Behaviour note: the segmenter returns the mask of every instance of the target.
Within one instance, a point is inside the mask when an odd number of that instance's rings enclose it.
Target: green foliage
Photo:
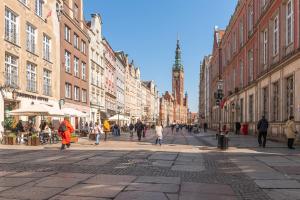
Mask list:
[[[14,119],[11,117],[5,117],[4,122],[4,128],[7,130],[12,130],[13,128]]]

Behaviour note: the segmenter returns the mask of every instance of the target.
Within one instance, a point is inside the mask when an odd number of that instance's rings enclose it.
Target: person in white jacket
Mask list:
[[[156,127],[155,125],[155,130],[157,138],[155,144],[159,143],[160,145],[162,144],[163,134],[163,127],[161,123],[157,122]]]
[[[290,116],[288,121],[286,122],[285,127],[286,128],[285,131],[286,137],[287,135],[288,142],[287,144],[289,149],[296,149],[293,146],[295,138],[296,138],[296,134],[299,132],[297,132],[294,120],[294,117],[292,116]]]

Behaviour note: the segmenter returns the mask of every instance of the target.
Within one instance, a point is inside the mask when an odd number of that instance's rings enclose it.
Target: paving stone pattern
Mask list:
[[[53,148],[37,150],[26,150],[0,149],[0,199],[40,199],[63,200],[73,199],[92,200],[103,200],[107,199],[124,200],[130,199],[141,200],[182,200],[221,199],[228,200],[253,199],[257,200],[268,199],[284,199],[284,195],[296,200],[300,189],[300,173],[297,179],[291,177],[298,174],[296,169],[300,164],[300,159],[298,155],[270,155],[266,153],[254,154],[250,152],[242,154],[239,150],[232,153],[226,153],[215,149],[214,133],[193,135],[183,131],[173,134],[169,131],[164,134],[164,144],[160,147],[152,144],[156,136],[148,135],[141,144],[125,135],[115,139],[111,137],[112,142],[102,145],[112,144],[111,149],[83,149],[92,145],[84,144],[76,148],[61,152],[57,149]],[[285,166],[293,167],[290,176],[283,170]],[[133,149],[120,148],[124,143],[124,146],[133,145]]]

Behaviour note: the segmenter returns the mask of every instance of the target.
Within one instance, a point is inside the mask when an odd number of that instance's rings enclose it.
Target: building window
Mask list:
[[[82,39],[81,41],[81,52],[85,54],[86,54],[86,44]]]
[[[278,81],[274,83],[273,84],[273,93],[272,91],[273,97],[273,121],[279,121],[279,97],[280,99],[279,94],[279,81]]]
[[[64,33],[64,39],[69,42],[71,42],[71,29],[66,25],[65,24]]]
[[[35,12],[38,16],[42,17],[43,13],[43,6],[44,0],[36,0],[35,3]]]
[[[278,54],[279,42],[279,21],[278,14],[274,19],[273,24],[274,28],[273,37],[273,56],[277,55]]]
[[[263,32],[263,63],[264,67],[263,65],[264,70],[266,70],[266,66],[268,61],[268,32],[266,28]]]
[[[268,113],[269,109],[268,108],[269,102],[268,87],[266,87],[262,89],[262,103],[261,101],[262,105],[262,115],[266,117],[267,119],[269,115],[268,116],[269,112]]]
[[[254,103],[254,100],[253,95],[250,95],[249,98],[249,122],[253,122],[254,118],[253,120],[253,113],[254,109],[253,111],[254,104],[253,106]]]
[[[79,10],[78,5],[74,3],[74,18],[78,20],[79,18]]]
[[[87,101],[87,91],[84,89],[82,89],[82,102],[86,103]]]
[[[43,58],[48,61],[50,61],[50,56],[51,42],[50,37],[48,37],[45,33],[43,36]]]
[[[70,64],[71,63],[70,58],[71,56],[69,52],[67,51],[65,51],[65,68],[66,72],[71,73],[71,69]]]
[[[81,65],[82,71],[82,79],[85,80],[86,80],[86,63],[82,62],[82,67]]]
[[[290,116],[294,116],[294,80],[293,76],[291,76],[286,79],[286,93],[287,97],[286,102],[286,121],[289,117]]]
[[[77,77],[79,77],[79,59],[76,57],[74,57],[74,75]]]
[[[65,98],[67,98],[71,99],[72,93],[72,88],[71,84],[67,83],[65,83]]]
[[[35,26],[34,28],[31,24],[27,23],[26,34],[27,38],[26,43],[26,49],[30,52],[35,53],[35,49],[36,37],[36,33],[35,33],[36,31]]]
[[[263,11],[265,9],[267,4],[267,0],[261,0],[261,7]]]
[[[10,10],[6,8],[5,9],[5,39],[15,44],[17,44],[17,27],[18,29],[17,20],[17,15],[15,14]]]
[[[240,99],[240,122],[242,123],[244,120],[243,116],[244,112],[244,99]]]
[[[21,3],[27,6],[27,2],[28,4],[27,0],[19,0]]]
[[[244,67],[243,62],[244,61],[240,60],[240,83],[241,89],[243,87],[244,79]]]
[[[240,21],[240,29],[239,34],[240,32],[240,46],[242,47],[244,43],[244,26],[242,21]]]
[[[75,32],[74,35],[74,47],[77,49],[79,49],[79,38],[77,34]]]
[[[36,72],[36,65],[35,65],[31,63],[27,63],[26,80],[27,78],[27,91],[32,92],[36,92],[36,75],[37,77]]]
[[[10,87],[17,88],[18,86],[18,58],[9,54],[5,54],[5,84]]]
[[[253,80],[254,76],[253,78],[254,68],[253,70],[254,66],[253,54],[253,50],[249,50],[248,55],[248,73],[249,71],[248,82],[254,81]]]
[[[80,101],[80,88],[76,86],[74,88],[74,100],[76,101]]]
[[[293,2],[294,1],[290,0],[287,2],[286,9],[286,43],[287,47],[289,45],[293,42],[293,34],[294,36],[293,31],[294,27],[293,26]]]
[[[234,32],[233,35],[233,53],[235,53],[237,49],[237,39],[236,32]]]
[[[51,96],[51,71],[46,69],[44,69],[43,72],[43,94],[47,96]]]
[[[248,31],[249,35],[252,35],[253,31],[254,14],[253,10],[253,6],[252,4],[248,6]]]
[[[236,87],[236,68],[234,68],[233,71],[233,79],[232,77],[233,85],[232,84],[234,90]]]

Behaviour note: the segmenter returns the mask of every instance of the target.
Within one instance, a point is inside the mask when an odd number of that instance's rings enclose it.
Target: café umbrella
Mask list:
[[[28,106],[10,111],[9,114],[9,115],[14,116],[62,116],[65,114],[59,110],[47,105],[43,104],[36,104],[32,103],[28,105]]]

